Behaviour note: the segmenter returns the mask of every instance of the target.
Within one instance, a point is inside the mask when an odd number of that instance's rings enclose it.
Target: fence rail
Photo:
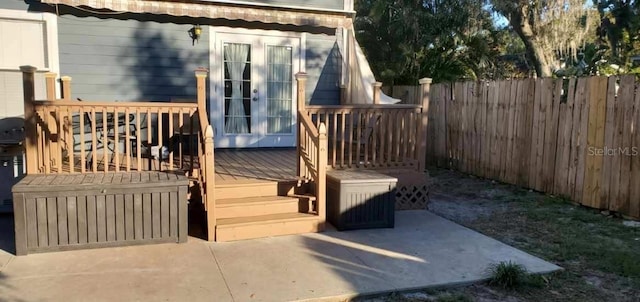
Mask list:
[[[562,196],[590,207],[615,211],[636,218],[640,217],[640,110],[640,90],[634,76],[596,77],[573,79],[527,79],[491,82],[466,82],[434,85],[431,89],[429,117],[427,159],[429,163]]]

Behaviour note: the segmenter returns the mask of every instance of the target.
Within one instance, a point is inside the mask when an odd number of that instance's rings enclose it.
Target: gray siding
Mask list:
[[[324,105],[330,105],[339,104],[340,100],[341,56],[338,47],[336,36],[332,36],[319,34],[308,34],[306,44],[306,71],[308,75],[307,90],[307,99],[311,104]]]
[[[0,9],[12,9],[17,10],[26,11],[29,6],[30,5],[26,4],[24,0],[1,0],[0,3]]]
[[[244,0],[244,2],[254,2],[258,4],[280,5],[285,6],[292,6],[314,8],[323,9],[327,9],[344,10],[344,0],[272,0],[250,1]],[[212,2],[216,2],[216,0],[206,0]]]
[[[61,75],[72,76],[72,96],[92,100],[135,100],[168,101],[174,98],[195,98],[196,90],[194,71],[199,66],[209,67],[208,44],[208,29],[204,26],[200,41],[193,46],[188,33],[191,26],[168,23],[144,22],[133,20],[100,19],[93,17],[82,18],[64,14],[59,20],[58,26]]]

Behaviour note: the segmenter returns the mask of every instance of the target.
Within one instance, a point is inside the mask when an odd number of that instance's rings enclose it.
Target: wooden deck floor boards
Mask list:
[[[295,149],[249,149],[245,150],[215,150],[216,180],[216,184],[243,183],[270,181],[292,180],[296,178],[296,153]]]

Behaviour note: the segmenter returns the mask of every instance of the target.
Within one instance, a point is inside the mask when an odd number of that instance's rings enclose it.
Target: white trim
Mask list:
[[[37,71],[48,71],[58,73],[60,69],[59,60],[58,35],[57,22],[57,17],[55,14],[47,13],[34,13],[18,10],[0,9],[0,18],[5,19],[10,19],[28,21],[43,21],[45,28],[45,46],[47,51],[46,56],[46,68]]]
[[[344,0],[344,11],[353,12],[355,13],[354,9],[354,0]]]
[[[292,5],[279,5],[264,3],[259,3],[246,1],[232,0],[204,0],[205,2],[214,3],[233,4],[238,5],[242,5],[258,7],[279,8],[298,10],[309,11],[321,12],[344,13],[356,13],[353,9],[353,0],[344,0],[344,10],[337,9],[333,9],[317,7],[308,7]],[[351,2],[349,6],[348,2]]]
[[[300,41],[300,53],[299,58],[300,56],[299,68],[299,72],[303,72],[306,73],[306,54],[307,46],[306,48],[307,37],[307,33],[305,32],[301,34]]]
[[[263,58],[257,59],[254,54],[256,61],[252,62],[263,69],[266,62],[266,45],[279,45],[272,42],[289,40],[300,52],[294,55],[293,74],[303,70],[306,64],[305,51],[306,34],[273,30],[254,30],[238,28],[220,27],[210,27],[210,73],[210,110],[209,115],[216,130],[216,146],[223,148],[264,147],[279,146],[278,142],[287,146],[295,144],[296,128],[289,134],[268,134],[266,128],[253,128],[256,132],[249,134],[235,134],[225,135],[223,127],[223,101],[220,96],[223,92],[223,69],[222,62],[218,59],[221,55],[222,40],[226,37],[232,37],[239,43],[249,42],[256,46],[255,50],[263,52]],[[265,84],[265,79],[253,71],[252,76],[252,82],[258,90],[258,98],[266,98],[266,87],[259,87]],[[294,79],[292,90],[292,119],[296,118],[297,109],[295,100],[297,99]],[[266,107],[252,107],[252,114],[264,115],[264,121],[256,119],[261,124],[266,123]],[[257,42],[261,40],[263,44]]]

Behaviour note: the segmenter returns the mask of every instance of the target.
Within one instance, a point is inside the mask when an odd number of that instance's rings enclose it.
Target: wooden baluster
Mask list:
[[[114,147],[115,165],[115,172],[120,172],[120,163],[119,156],[120,158],[119,145],[119,114],[120,108],[116,107],[114,111],[115,111],[113,115],[114,125],[113,124],[114,130]]]
[[[348,158],[348,162],[347,166],[351,169],[353,162],[353,151],[354,133],[355,111],[351,110],[349,114],[349,122],[348,129],[346,129],[348,132],[348,139],[347,141],[349,145],[347,146],[348,148],[348,155],[347,160]]]
[[[43,121],[45,121],[45,126],[44,126],[43,130],[45,134],[44,139],[45,153],[44,151],[45,174],[51,174],[52,157],[53,153],[51,141],[52,141],[51,133],[48,130],[52,128],[50,124],[46,122],[47,118],[52,115],[51,107],[47,106],[46,105],[43,117]]]
[[[163,166],[163,154],[162,150],[163,146],[163,115],[161,110],[159,110],[157,114],[157,123],[158,127],[157,131],[158,137],[158,159],[157,157],[158,169],[159,171],[163,171],[162,164]]]
[[[152,159],[151,148],[153,144],[152,143],[152,115],[149,107],[146,109],[147,129],[147,159],[147,170],[151,171],[152,170]]]
[[[173,161],[174,163],[174,147],[173,143],[174,139],[174,121],[173,123],[174,113],[173,108],[170,108],[168,114],[168,122],[169,144],[169,170],[174,170]]]
[[[128,106],[125,110],[125,116],[124,120],[125,126],[125,144],[126,164],[125,162],[126,168],[126,172],[130,172],[131,170],[131,147],[132,149],[131,142],[131,131],[130,126],[131,114],[130,109]],[[137,134],[137,130],[136,128],[136,132]]]
[[[103,172],[107,173],[109,171],[108,148],[108,121],[106,107],[103,107],[102,112],[102,132],[103,136],[102,140],[103,156]]]
[[[36,149],[37,151],[37,158],[33,160],[35,166],[36,164],[38,172],[43,172],[44,166],[44,153],[48,150],[45,150],[45,145],[44,141],[46,137],[44,133],[40,122],[36,122],[36,133],[35,140],[37,143]],[[37,110],[36,119],[37,120],[45,115],[43,106],[39,106]]]
[[[402,143],[402,118],[400,110],[396,109],[394,111],[394,121],[396,121],[395,130],[395,134],[396,142],[394,148],[394,154],[395,166],[397,166],[400,162],[400,150]]]
[[[95,107],[91,107],[91,128],[92,150],[92,171],[93,173],[97,173],[97,136],[96,129],[97,131],[96,118],[96,112]]]
[[[333,110],[332,113],[333,122],[332,139],[332,162],[331,164],[334,169],[336,167],[337,153],[337,146],[338,126],[337,122],[338,118],[337,110]]]
[[[86,173],[86,153],[85,148],[86,150],[85,129],[85,114],[84,107],[80,105],[79,110],[79,121],[80,143],[80,170],[82,174]]]
[[[343,168],[345,167],[345,141],[347,137],[346,128],[345,123],[346,125],[346,120],[347,116],[346,111],[342,110],[341,109],[340,117],[341,115],[340,128],[339,134],[340,136],[340,145],[339,149],[340,159],[340,167]]]
[[[362,142],[362,132],[363,124],[362,126],[363,116],[361,110],[357,110],[355,114],[356,114],[356,137],[356,151],[355,155],[356,167],[360,167],[361,166],[360,162],[360,158]]]
[[[377,144],[378,130],[379,112],[376,110],[374,110],[371,118],[373,119],[371,133],[371,161],[370,165],[375,168],[377,161]]]
[[[184,164],[183,143],[184,135],[183,131],[184,123],[184,109],[180,107],[178,120],[179,130],[178,149],[180,163],[180,167],[181,171],[184,171]]]
[[[392,160],[392,149],[394,144],[393,133],[395,128],[393,115],[393,111],[394,110],[391,109],[387,110],[387,130],[388,128],[387,135],[386,146],[387,148],[385,153],[386,157],[385,164],[386,162],[386,167],[390,167]]]
[[[60,107],[56,107],[55,112],[55,119],[57,123],[57,138],[54,147],[55,151],[55,156],[54,161],[57,171],[55,171],[59,174],[63,173],[63,161],[62,157],[63,151],[63,143],[62,145],[63,136],[64,120],[63,113]]]
[[[387,125],[388,113],[387,115],[388,110],[386,109],[381,109],[380,112],[380,118],[379,125],[378,127],[380,131],[380,136],[379,145],[378,150],[379,148],[379,153],[377,156],[378,162],[378,166],[383,166],[385,162],[385,151],[386,131],[388,130]]]
[[[141,120],[140,108],[136,108],[136,118],[135,116],[136,124],[136,167],[138,172],[142,171],[142,161],[141,142],[142,138],[141,136],[142,132],[141,125],[142,127]]]
[[[194,132],[194,124],[195,126],[194,120],[196,111],[190,108],[189,113],[189,124],[190,122],[189,131],[190,131],[189,136],[189,144],[188,142],[189,150],[190,164],[189,169],[192,173],[194,169],[194,159],[195,155],[196,155],[193,141],[194,139],[194,134],[198,133],[199,131]]]
[[[74,144],[74,137],[72,120],[73,118],[73,108],[68,107],[66,112],[67,118],[65,121],[66,128],[65,133],[67,145],[67,151],[69,166],[69,173],[75,173],[75,167]]]

